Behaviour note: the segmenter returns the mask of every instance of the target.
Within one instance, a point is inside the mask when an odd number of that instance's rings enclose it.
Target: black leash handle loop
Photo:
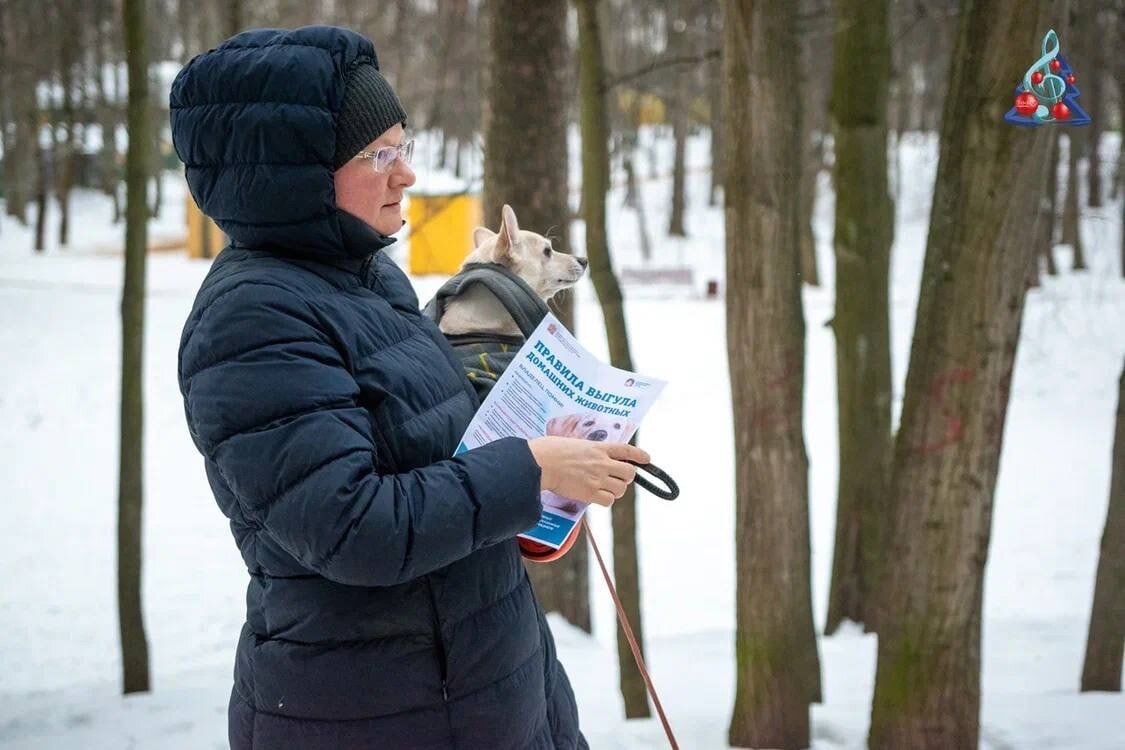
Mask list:
[[[627,461],[637,467],[638,471],[646,471],[655,478],[664,483],[667,489],[660,488],[638,473],[635,477],[635,483],[663,500],[671,501],[676,499],[679,494],[679,489],[677,484],[668,474],[658,467],[650,463],[642,463]]]

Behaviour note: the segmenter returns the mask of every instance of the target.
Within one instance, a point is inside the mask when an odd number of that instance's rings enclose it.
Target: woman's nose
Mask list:
[[[402,160],[396,160],[394,166],[393,175],[396,186],[403,187],[411,187],[416,181],[416,175],[411,166]]]

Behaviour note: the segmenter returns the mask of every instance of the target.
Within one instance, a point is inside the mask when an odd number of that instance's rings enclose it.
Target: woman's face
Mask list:
[[[401,202],[405,189],[414,184],[416,178],[411,168],[400,159],[396,159],[389,171],[382,173],[375,172],[371,158],[352,158],[334,173],[334,178],[337,206],[361,219],[383,235],[390,235],[398,231],[402,225]],[[364,150],[372,152],[383,146],[398,146],[405,140],[404,129],[401,124],[396,124],[366,146]]]

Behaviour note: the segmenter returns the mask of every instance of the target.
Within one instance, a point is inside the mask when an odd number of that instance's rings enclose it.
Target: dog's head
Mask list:
[[[634,423],[621,418],[605,415],[588,414],[584,415],[571,415],[554,417],[547,422],[546,435],[570,437],[602,442],[626,442],[635,427]]]
[[[555,251],[548,239],[534,232],[520,229],[514,211],[506,203],[503,207],[500,231],[496,233],[484,227],[478,227],[474,232],[474,249],[466,258],[465,263],[488,262],[503,265],[519,276],[545,301],[561,290],[571,287],[580,279],[587,266],[587,260]]]

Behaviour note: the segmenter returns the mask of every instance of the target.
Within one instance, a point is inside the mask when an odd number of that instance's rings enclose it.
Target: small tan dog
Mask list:
[[[547,238],[534,232],[520,229],[515,212],[506,203],[502,209],[501,227],[498,233],[481,226],[474,230],[474,250],[467,256],[463,265],[474,263],[496,263],[504,266],[525,281],[545,303],[559,291],[574,285],[586,270],[588,260],[555,251]],[[521,335],[521,331],[499,300],[485,288],[478,285],[468,288],[464,293],[449,301],[439,323],[440,330],[447,335],[478,334]]]

